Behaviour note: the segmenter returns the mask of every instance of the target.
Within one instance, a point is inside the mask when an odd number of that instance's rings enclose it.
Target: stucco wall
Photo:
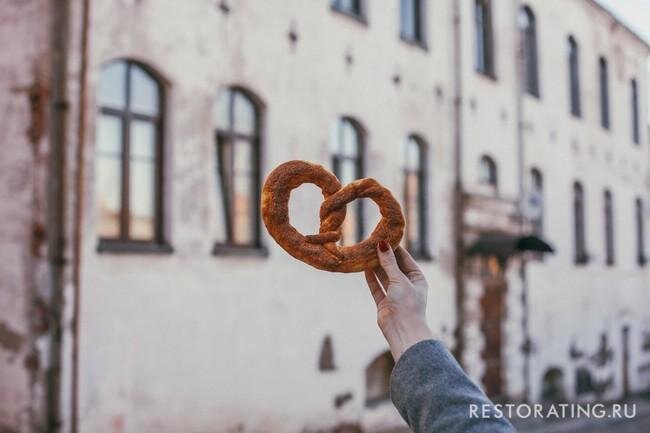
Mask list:
[[[330,10],[326,1],[319,5],[303,2],[232,1],[227,15],[211,2],[123,2],[119,10],[103,2],[93,5],[90,95],[92,108],[101,64],[125,56],[151,65],[167,81],[166,202],[169,238],[175,253],[161,256],[97,254],[92,197],[87,201],[83,269],[81,364],[81,431],[123,431],[285,431],[326,427],[342,422],[401,422],[390,404],[365,412],[365,367],[388,347],[377,329],[374,308],[361,274],[343,275],[317,271],[291,258],[265,234],[268,258],[214,257],[209,253],[222,225],[215,175],[213,106],[218,88],[235,83],[253,92],[264,104],[263,170],[265,174],[282,161],[297,158],[330,165],[330,126],[339,115],[350,115],[360,122],[366,131],[366,173],[397,193],[402,190],[403,141],[408,133],[418,132],[429,144],[432,197],[430,211],[434,261],[423,265],[432,284],[429,320],[438,334],[448,339],[453,327],[453,287],[451,279],[450,196],[451,157],[448,83],[449,66],[445,60],[450,31],[446,4],[437,4],[429,10],[429,50],[411,46],[398,39],[396,6],[382,8],[370,5],[368,27]],[[291,213],[297,227],[315,233],[321,194],[308,185],[294,193]],[[319,373],[317,361],[324,336],[332,335],[337,371]],[[351,391],[353,398],[340,409],[334,409],[334,396]],[[293,25],[299,40],[292,46],[287,35]],[[92,168],[87,183],[92,186]]]
[[[0,11],[0,127],[2,137],[0,161],[0,258],[0,374],[0,430],[10,432],[27,432],[42,421],[40,409],[43,390],[41,368],[44,361],[35,346],[45,331],[46,314],[41,289],[46,288],[45,249],[45,193],[47,86],[49,61],[47,35],[49,19],[47,1],[5,1]]]

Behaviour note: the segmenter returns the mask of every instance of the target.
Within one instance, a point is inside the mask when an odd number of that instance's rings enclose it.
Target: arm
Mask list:
[[[378,310],[378,324],[388,342],[396,364],[391,377],[391,397],[399,412],[415,433],[507,433],[516,431],[506,419],[493,417],[495,412],[489,400],[477,386],[468,378],[459,365],[441,343],[433,340],[433,334],[426,323],[425,312],[428,283],[413,258],[400,246],[393,252],[383,240],[378,246],[378,251],[381,267],[365,272],[366,280]],[[492,417],[479,418],[483,405],[490,405]]]

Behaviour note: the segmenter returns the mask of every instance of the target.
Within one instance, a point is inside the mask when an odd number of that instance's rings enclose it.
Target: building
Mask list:
[[[310,431],[384,428],[402,423],[387,399],[392,361],[375,323],[374,307],[359,274],[325,274],[293,259],[272,242],[259,221],[257,197],[264,175],[289,158],[316,161],[335,171],[344,183],[358,176],[374,176],[401,199],[409,224],[404,244],[416,254],[431,284],[429,315],[432,328],[455,352],[467,370],[495,398],[538,401],[611,399],[650,388],[650,297],[644,227],[648,219],[647,44],[593,1],[401,1],[380,7],[370,0],[306,2],[121,0],[113,2],[31,0],[11,3],[0,11],[0,74],[5,142],[0,172],[2,245],[0,308],[0,429],[13,432],[52,431],[60,418],[62,432]],[[317,232],[320,197],[317,188],[306,184],[292,195],[291,221],[304,233]],[[378,217],[372,202],[350,205],[344,227],[345,243],[367,235]],[[554,255],[516,251],[523,235],[535,235],[554,246]]]

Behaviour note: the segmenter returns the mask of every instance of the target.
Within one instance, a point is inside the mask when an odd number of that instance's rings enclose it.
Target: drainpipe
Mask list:
[[[523,102],[524,94],[522,77],[524,72],[524,51],[523,40],[519,26],[519,12],[521,6],[519,0],[514,0],[515,46],[516,50],[515,81],[515,112],[516,130],[518,191],[517,208],[517,218],[520,234],[524,231],[523,203],[525,191],[524,187],[525,153]],[[522,285],[521,302],[523,314],[522,319],[522,331],[524,336],[523,357],[524,401],[528,401],[530,396],[530,361],[531,339],[529,333],[528,281],[526,271],[526,258],[524,252],[520,256],[520,263],[519,274]]]
[[[81,41],[78,104],[78,128],[77,141],[78,145],[76,159],[74,227],[73,261],[72,278],[73,282],[72,335],[71,386],[70,433],[78,433],[79,358],[80,318],[81,293],[80,284],[82,237],[84,193],[85,142],[86,128],[87,102],[88,37],[89,27],[89,0],[83,0],[82,5]]]
[[[52,14],[51,31],[51,58],[49,140],[48,195],[47,199],[48,215],[48,259],[50,271],[50,294],[48,315],[49,343],[49,359],[46,375],[46,432],[51,433],[59,433],[61,424],[61,375],[62,353],[62,318],[66,264],[65,251],[65,210],[66,196],[65,192],[67,120],[69,104],[67,97],[66,80],[67,76],[69,17],[70,7],[69,0],[52,0],[51,5]]]
[[[456,322],[454,333],[455,341],[454,356],[462,366],[465,345],[464,332],[465,314],[464,310],[465,292],[464,270],[465,262],[465,249],[463,236],[464,230],[464,195],[462,177],[462,81],[461,22],[460,1],[453,1],[453,67],[452,71],[454,83],[453,108],[454,149],[453,221],[454,264]]]

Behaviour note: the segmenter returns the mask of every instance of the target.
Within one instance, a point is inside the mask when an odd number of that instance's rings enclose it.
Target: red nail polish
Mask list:
[[[385,240],[380,240],[378,244],[379,249],[381,252],[385,252],[388,251],[389,247],[389,245],[387,241]]]

